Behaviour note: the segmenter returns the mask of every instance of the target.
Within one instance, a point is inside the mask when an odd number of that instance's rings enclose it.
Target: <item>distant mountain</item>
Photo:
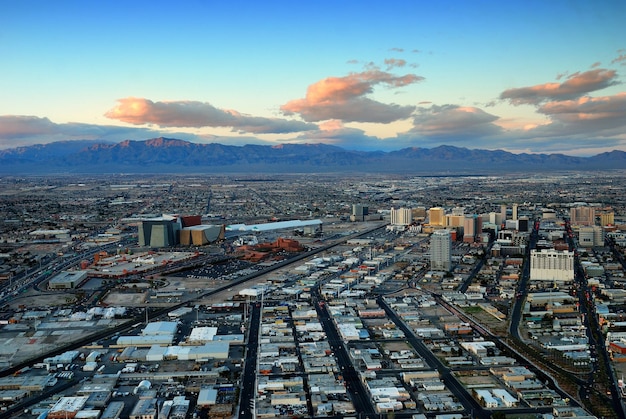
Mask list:
[[[258,145],[232,146],[220,144],[198,144],[176,139],[156,138],[143,141],[128,140],[118,143],[109,143],[89,141],[69,141],[4,150],[0,150],[0,174],[104,173],[271,173],[355,172],[422,173],[458,173],[527,172],[532,171],[620,169],[626,168],[626,151],[613,151],[586,158],[569,156],[561,154],[515,154],[499,150],[494,151],[443,146],[430,149],[422,148],[408,148],[391,152],[372,152],[352,151],[326,144],[285,144],[272,146]]]

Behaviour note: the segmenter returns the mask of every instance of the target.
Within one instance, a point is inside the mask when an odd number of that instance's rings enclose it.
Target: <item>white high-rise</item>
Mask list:
[[[397,209],[391,208],[390,212],[391,220],[390,220],[392,225],[410,225],[412,222],[412,212],[410,208],[401,208]]]
[[[451,268],[451,262],[452,244],[451,235],[449,230],[437,230],[431,235],[430,242],[430,250],[431,270],[440,270],[449,271]]]

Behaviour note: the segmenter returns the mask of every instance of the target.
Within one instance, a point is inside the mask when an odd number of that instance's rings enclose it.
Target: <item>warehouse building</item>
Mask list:
[[[48,289],[54,290],[63,289],[72,289],[76,288],[82,284],[87,278],[87,272],[83,271],[64,271],[50,279],[48,283]]]
[[[74,418],[79,411],[84,407],[87,401],[88,396],[78,396],[74,397],[61,397],[53,406],[48,413],[47,417],[51,419],[70,419]]]

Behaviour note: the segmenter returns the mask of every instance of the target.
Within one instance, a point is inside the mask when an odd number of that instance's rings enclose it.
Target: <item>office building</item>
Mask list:
[[[369,207],[361,204],[353,204],[351,218],[350,216],[351,221],[364,221],[366,216],[369,214],[368,208]]]
[[[439,270],[450,271],[451,267],[451,261],[452,245],[451,232],[448,230],[437,230],[431,235],[430,248],[431,270]]]
[[[480,240],[480,235],[482,232],[482,218],[475,215],[470,216],[465,216],[463,225],[464,229],[464,234],[463,241],[467,243],[473,243]]]
[[[503,218],[501,213],[491,212],[488,215],[489,218],[488,221],[490,224],[494,224],[498,226],[501,226],[503,222]]]
[[[604,246],[604,229],[599,226],[584,226],[579,229],[579,245],[586,248]]]
[[[516,203],[515,202],[512,206],[512,220],[518,220],[518,204]]]
[[[518,230],[523,232],[527,232],[529,231],[529,227],[531,227],[530,221],[528,217],[523,217],[518,220]]]

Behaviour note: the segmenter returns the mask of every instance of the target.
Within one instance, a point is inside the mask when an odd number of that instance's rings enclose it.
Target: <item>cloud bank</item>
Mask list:
[[[143,98],[130,97],[117,100],[119,104],[105,114],[106,117],[135,125],[154,124],[161,127],[195,128],[208,127],[232,127],[234,131],[259,134],[272,133],[289,133],[316,129],[316,125],[297,121],[274,118],[257,117],[243,114],[236,111],[219,109],[208,103],[195,101],[170,101],[156,102]]]
[[[555,77],[556,81],[511,88],[498,92],[482,107],[489,107],[490,113],[473,103],[440,103],[427,96],[402,95],[403,104],[383,102],[378,94],[381,89],[395,93],[409,86],[419,85],[427,79],[416,74],[394,74],[394,70],[415,66],[400,58],[387,58],[380,67],[373,63],[364,64],[364,71],[323,78],[309,85],[303,98],[288,100],[277,108],[284,117],[268,117],[248,115],[237,110],[219,108],[211,103],[191,100],[161,101],[129,96],[118,100],[116,105],[104,114],[108,118],[128,125],[102,125],[78,123],[56,123],[45,117],[18,115],[0,115],[0,148],[73,139],[94,139],[116,141],[166,136],[198,142],[222,142],[226,144],[274,144],[278,142],[322,142],[350,149],[391,151],[407,147],[432,147],[443,144],[479,148],[534,152],[565,152],[576,148],[582,156],[586,150],[597,152],[616,148],[626,150],[626,92],[615,92],[620,83],[616,69],[604,68],[597,61],[588,71],[578,72],[565,71]],[[504,106],[514,109],[524,107],[535,110],[536,119],[526,116],[523,121],[511,116],[503,117],[497,109]],[[620,67],[626,60],[623,53],[611,62]],[[219,134],[220,129],[232,132],[232,136]]]

